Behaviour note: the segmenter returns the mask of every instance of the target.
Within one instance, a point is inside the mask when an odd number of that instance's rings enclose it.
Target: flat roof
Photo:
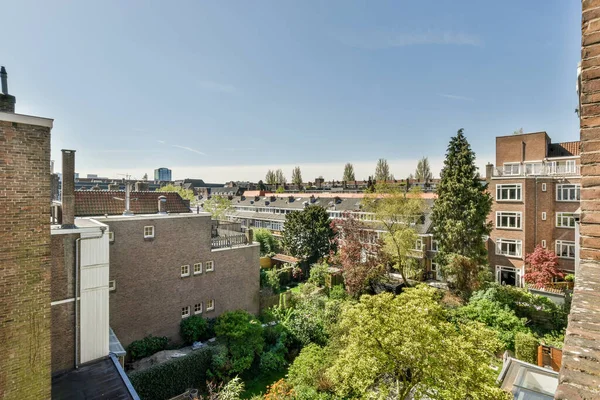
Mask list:
[[[112,221],[144,220],[155,219],[180,218],[191,218],[202,217],[206,218],[211,216],[211,214],[207,212],[203,212],[199,213],[195,213],[161,214],[135,214],[130,216],[118,215],[101,216],[91,217],[87,217],[101,222]]]

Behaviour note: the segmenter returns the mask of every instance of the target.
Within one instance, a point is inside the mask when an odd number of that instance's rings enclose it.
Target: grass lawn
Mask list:
[[[245,390],[241,397],[243,399],[248,399],[255,395],[264,394],[266,391],[268,386],[272,384],[282,378],[284,378],[287,373],[287,369],[285,370],[279,371],[271,373],[261,374],[257,376],[253,377],[244,377]]]

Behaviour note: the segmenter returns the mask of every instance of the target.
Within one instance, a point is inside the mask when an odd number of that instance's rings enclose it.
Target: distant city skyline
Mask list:
[[[372,175],[377,158],[388,158],[395,176],[404,178],[413,171],[419,158],[427,155],[437,176],[450,137],[463,127],[481,166],[493,160],[494,138],[522,128],[525,132],[546,131],[556,143],[578,139],[576,72],[581,43],[581,3],[557,0],[511,1],[496,3],[473,1],[426,3],[413,1],[368,3],[328,2],[178,2],[176,6],[157,1],[131,2],[35,2],[35,14],[26,0],[3,5],[4,29],[12,35],[4,42],[1,63],[8,68],[10,93],[17,97],[16,112],[54,118],[51,159],[60,160],[60,148],[77,149],[77,171],[105,176],[127,173],[140,177],[164,164],[173,170],[173,178],[195,177],[207,181],[262,180],[268,168],[282,168],[289,177],[292,166],[300,165],[307,180],[317,171],[328,179],[340,179],[345,162],[355,163],[358,179]]]

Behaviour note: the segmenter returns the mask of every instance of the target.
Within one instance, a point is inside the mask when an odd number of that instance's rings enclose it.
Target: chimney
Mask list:
[[[494,165],[492,163],[488,163],[486,166],[486,180],[490,180],[492,178],[493,174]]]
[[[75,164],[75,150],[62,149],[62,197],[61,195],[62,202],[62,223],[61,227],[66,229],[75,228],[74,221],[75,215],[75,180],[74,176]]]
[[[149,187],[148,183],[139,181],[138,180],[135,184],[135,191],[148,191],[148,187]]]
[[[8,93],[7,73],[5,67],[0,67],[0,72],[1,88],[2,92],[0,95],[0,112],[4,112],[15,113],[15,108],[16,98]]]
[[[130,216],[134,214],[130,211],[130,199],[131,183],[126,181],[125,184],[125,190],[126,194],[125,199],[125,209],[123,213],[124,216]]]
[[[162,195],[158,197],[158,213],[161,214],[167,214],[167,197],[163,195]]]

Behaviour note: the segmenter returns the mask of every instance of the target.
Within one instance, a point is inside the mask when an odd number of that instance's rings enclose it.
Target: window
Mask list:
[[[496,244],[496,255],[504,255],[514,257],[522,257],[522,240],[502,239],[497,239]]]
[[[108,232],[107,235],[108,233],[108,238],[109,242],[114,242],[114,232]]]
[[[184,265],[182,266],[181,267],[181,277],[185,277],[190,276],[190,269],[189,265]]]
[[[202,263],[195,263],[194,266],[194,275],[201,274],[202,272]]]
[[[190,306],[184,306],[186,307],[182,307],[181,312],[181,319],[186,318],[190,316]]]
[[[214,299],[210,299],[212,300],[208,300],[207,303],[206,309],[207,311],[211,311],[214,310],[215,306],[215,303]]]
[[[545,192],[547,191],[547,187],[546,183],[542,183],[542,191]]]
[[[439,245],[437,240],[433,239],[432,238],[431,247],[431,251],[437,252],[438,251],[438,247]]]
[[[214,262],[212,261],[207,261],[206,264],[206,270],[207,272],[211,272],[214,271]]]
[[[556,201],[580,201],[580,185],[576,184],[557,184],[557,190]]]
[[[566,173],[572,173],[570,174],[576,173],[576,164],[575,160],[567,160],[566,163]]]
[[[202,312],[203,306],[202,308],[202,303],[198,303],[194,305],[194,314],[201,314]]]
[[[502,211],[496,213],[496,228],[517,229],[521,229],[522,212],[508,212]]]
[[[503,285],[507,285],[521,287],[521,269],[512,267],[504,266],[500,266],[496,265],[496,281]]]
[[[504,163],[503,170],[503,175],[519,175],[520,173],[520,164],[518,163]]]
[[[572,213],[558,212],[556,215],[556,227],[569,228],[574,228],[575,226],[575,219]]]
[[[114,280],[110,280],[109,283],[109,291],[113,291],[116,290],[116,281]]]
[[[567,241],[557,240],[556,243],[556,247],[555,252],[558,257],[563,258],[567,258],[574,259],[575,257],[575,242],[571,241]]]
[[[541,243],[542,248],[546,248],[546,240],[542,240]]]
[[[498,201],[521,201],[522,197],[521,190],[523,185],[519,184],[498,184],[496,187],[496,197]]]
[[[144,226],[144,238],[154,238],[154,226]]]
[[[525,171],[527,175],[541,175],[543,171],[543,163],[539,162],[541,163],[526,163],[525,166]]]
[[[437,280],[437,274],[438,268],[437,263],[433,262],[431,262],[431,278],[435,280]]]
[[[416,239],[415,245],[415,249],[420,251],[421,250],[423,249],[423,239],[420,237]]]
[[[546,221],[545,220],[547,219],[547,214],[546,212],[542,212],[542,217],[541,215],[542,220]]]

